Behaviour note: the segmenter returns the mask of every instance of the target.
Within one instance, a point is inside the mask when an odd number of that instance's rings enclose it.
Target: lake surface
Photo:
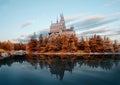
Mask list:
[[[25,56],[11,56],[11,57],[0,60],[0,85],[120,85],[120,55],[27,55]]]

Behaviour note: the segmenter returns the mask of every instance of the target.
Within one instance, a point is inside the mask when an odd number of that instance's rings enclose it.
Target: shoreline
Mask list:
[[[120,52],[111,53],[109,52],[100,53],[96,52],[92,53],[94,52],[87,53],[83,52],[34,52],[20,51],[13,51],[9,52],[5,51],[6,52],[1,52],[0,55],[2,57],[8,57],[12,55],[27,55],[31,54],[38,55],[115,55],[113,54],[118,55],[116,54],[120,55]]]
[[[64,56],[64,55],[68,56],[72,55],[73,56],[78,56],[91,55],[120,55],[120,51],[119,53],[107,53],[109,52],[101,53],[96,53],[98,52],[94,53],[89,53],[79,52],[81,53],[75,52],[46,52],[42,53],[38,52],[30,52],[32,53],[25,51],[13,51],[15,52],[12,51],[10,52],[4,52],[0,53],[0,60],[1,60],[8,57],[15,56],[20,56],[33,55],[46,55],[50,56],[49,55],[51,56],[54,55],[52,56],[57,55],[59,56],[62,55]]]
[[[104,53],[80,53],[72,52],[74,53],[68,52],[63,53],[65,52],[61,53],[57,52],[59,53],[52,52],[54,53],[46,53],[48,52],[42,53],[36,52],[34,53],[26,53],[29,54],[35,54],[36,55],[40,54],[43,55],[41,54],[46,55],[89,55],[87,54],[92,55],[109,55],[116,54],[120,54],[120,53],[106,53],[108,52]]]

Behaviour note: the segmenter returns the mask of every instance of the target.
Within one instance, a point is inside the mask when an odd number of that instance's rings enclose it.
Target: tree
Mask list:
[[[113,44],[112,43],[108,37],[106,38],[104,38],[104,42],[103,49],[104,47],[104,52],[114,52]]]
[[[68,37],[66,35],[62,35],[62,50],[66,52],[67,51],[69,50],[69,46],[68,48],[69,44],[68,41]]]
[[[92,52],[98,52],[97,49],[96,39],[96,35],[93,36],[95,37],[90,38],[89,43],[91,51]]]
[[[103,44],[104,46],[103,39],[98,35],[97,35],[96,39],[96,43],[97,47],[96,45],[97,52],[104,52]]]
[[[77,39],[75,35],[72,34],[69,38],[69,42],[68,40],[69,44],[69,50],[70,52],[74,52],[77,51],[77,46],[78,42],[77,44]],[[75,43],[76,43],[76,44],[75,45]]]
[[[88,53],[92,51],[90,49],[89,40],[87,38],[84,44],[85,48],[84,51]]]
[[[56,51],[60,51],[62,48],[62,36],[58,35],[55,39],[55,41]]]
[[[49,51],[56,51],[55,38],[56,37],[51,37],[49,41],[46,46],[48,52]]]
[[[42,49],[43,45],[43,38],[42,34],[40,34],[37,46],[37,50],[39,53]]]
[[[120,50],[120,48],[116,39],[113,44],[114,51],[116,52],[120,52],[119,48]]]
[[[37,51],[37,40],[33,38],[31,38],[31,39],[27,45],[27,51],[29,52],[33,52]]]
[[[83,37],[81,37],[81,39],[78,43],[78,47],[77,45],[78,49],[79,50],[85,50],[85,43],[84,45],[85,41]]]
[[[39,44],[41,44],[42,46],[43,42],[43,36],[44,35],[40,34],[39,38],[39,42],[38,40]]]

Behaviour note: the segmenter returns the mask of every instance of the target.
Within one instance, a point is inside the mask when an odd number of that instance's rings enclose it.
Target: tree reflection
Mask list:
[[[26,61],[26,56],[11,56],[0,60],[0,67],[3,65],[11,66],[14,62],[24,63],[22,62]]]
[[[6,65],[10,66],[15,62],[23,63],[24,61],[29,62],[35,69],[42,68],[40,69],[49,68],[49,70],[52,75],[56,75],[56,77],[60,80],[62,80],[64,76],[66,70],[67,71],[71,73],[72,73],[72,70],[73,72],[75,66],[78,65],[79,65],[80,69],[83,65],[90,67],[91,68],[97,68],[99,67],[105,70],[109,70],[115,65],[116,67],[119,63],[120,57],[120,55],[27,55],[25,56],[12,56],[8,58],[3,58],[5,59],[0,60],[0,68],[2,65]]]

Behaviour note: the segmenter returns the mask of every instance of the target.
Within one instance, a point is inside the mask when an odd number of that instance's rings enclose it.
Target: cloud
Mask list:
[[[35,24],[35,20],[29,20],[25,22],[20,25],[20,28],[24,28],[28,26],[33,24],[34,22]]]
[[[72,16],[68,17],[65,17],[65,22],[67,23],[78,19],[84,15],[81,14],[79,15]]]
[[[116,26],[118,27],[112,27],[110,31],[107,35],[113,37],[117,35],[120,36],[120,26]]]
[[[48,35],[49,29],[50,28],[42,28],[42,29],[32,33],[28,34],[22,35],[19,37],[15,39],[14,38],[14,42],[18,42],[27,43],[31,38],[32,37],[36,37],[38,39],[40,34],[44,35],[42,36],[44,37]],[[35,32],[35,36],[34,34]]]
[[[47,28],[43,28],[35,32],[38,33],[43,34],[43,35],[47,33],[47,35],[50,29],[49,27],[45,27]]]
[[[114,17],[112,16],[116,17],[120,16],[120,12],[115,12],[117,13],[110,14],[105,17]]]
[[[119,42],[120,38],[120,26],[116,26],[118,27],[106,27],[100,28],[90,29],[78,32],[77,35],[78,38],[81,38],[81,36],[85,37],[89,37],[94,35],[94,34],[102,36],[106,36],[113,40],[118,40]]]
[[[115,34],[119,34],[120,36],[120,30],[115,32],[117,33]]]
[[[25,39],[17,38],[18,39],[13,39],[12,42],[17,43],[21,43],[19,42],[24,43],[28,43],[29,40]]]
[[[106,35],[110,36],[119,35],[120,31],[120,29],[119,31],[120,25],[119,28],[118,26],[116,31],[114,28],[115,27],[108,27],[109,25],[106,24],[112,23],[116,21],[119,21],[120,19],[120,12],[117,13],[115,13],[107,15],[94,15],[85,17],[84,19],[82,18],[83,19],[76,22],[77,23],[73,23],[71,24],[75,27],[75,31],[80,31],[80,35],[86,36],[96,34]],[[42,35],[45,36],[48,34],[49,30],[48,26],[47,28],[43,28],[37,31],[36,32],[36,37],[38,38],[40,34],[44,34]],[[23,40],[28,40],[33,36],[34,32],[30,34],[21,35],[18,39],[15,40],[21,40],[25,41]],[[72,21],[80,17],[80,15],[78,16],[74,16],[70,18],[66,18],[67,21]],[[33,22],[34,21],[30,22],[32,21],[28,22],[28,23],[32,24]],[[26,25],[25,26],[23,25],[22,27],[25,27]],[[105,27],[106,25],[107,27]]]
[[[103,6],[105,7],[109,7],[117,4],[120,3],[120,0],[112,0],[109,2],[104,4]]]
[[[91,35],[96,34],[107,32],[112,30],[111,29],[105,28],[101,28],[97,29],[87,30],[79,34],[82,35],[88,35],[93,34]]]
[[[75,27],[76,27],[76,30],[84,29],[88,29],[102,26],[116,21],[120,20],[120,16],[119,18],[120,14],[119,12],[117,13],[111,14],[104,16],[106,15],[95,15],[86,17],[84,20],[76,22],[77,23],[70,24]]]
[[[115,30],[114,28],[112,31],[111,30],[109,36],[120,35],[120,29]],[[120,27],[119,26],[119,28],[120,28]]]

